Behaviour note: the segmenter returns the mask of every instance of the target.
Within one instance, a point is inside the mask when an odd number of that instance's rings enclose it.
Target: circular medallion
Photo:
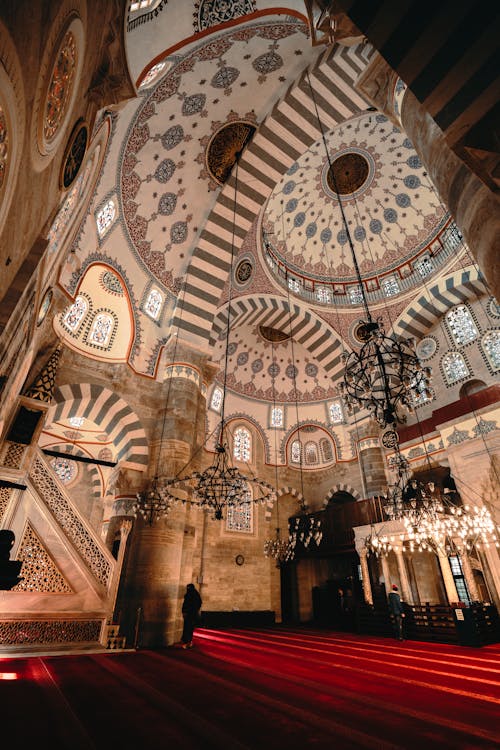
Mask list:
[[[228,178],[235,163],[240,153],[251,139],[256,130],[255,126],[249,123],[240,121],[226,124],[219,130],[214,135],[208,147],[206,157],[208,170],[213,178],[220,184],[224,184]]]
[[[236,269],[235,276],[236,281],[240,284],[244,284],[250,280],[252,273],[253,269],[252,265],[250,261],[244,258],[238,265]]]
[[[85,157],[88,140],[88,128],[85,122],[79,121],[74,128],[68,142],[64,155],[61,169],[60,182],[61,188],[65,190],[69,188],[76,178],[79,172]]]
[[[328,169],[327,178],[327,182],[328,186],[333,193],[337,193],[341,195],[348,195],[353,193],[360,189],[367,179],[369,174],[369,165],[365,157],[358,153],[354,152],[350,152],[337,157]]]
[[[38,314],[37,321],[37,326],[41,325],[45,319],[48,312],[49,311],[53,296],[53,292],[50,288],[45,294],[41,303]]]
[[[426,337],[420,341],[417,345],[416,350],[417,355],[420,360],[425,360],[429,359],[436,353],[438,346],[437,342],[434,338],[430,337]]]
[[[385,448],[391,449],[396,447],[398,443],[398,436],[396,432],[392,430],[387,430],[382,436],[382,443]]]
[[[238,566],[240,566],[244,564],[244,557],[242,554],[238,554],[235,558],[235,561]]]

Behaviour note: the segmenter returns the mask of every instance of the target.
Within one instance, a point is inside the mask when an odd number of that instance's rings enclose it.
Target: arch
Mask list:
[[[330,490],[325,499],[323,503],[323,506],[325,509],[336,494],[340,494],[343,496],[349,495],[353,497],[356,502],[362,500],[360,493],[351,486],[346,484],[335,484]]]
[[[206,344],[220,295],[230,269],[231,259],[240,249],[244,239],[276,184],[297,158],[327,131],[367,108],[367,102],[355,89],[354,85],[369,60],[372,50],[371,46],[362,44],[351,47],[333,46],[327,49],[318,63],[302,72],[295,85],[273,109],[272,113],[260,126],[238,164],[238,194],[234,208],[235,226],[233,230],[228,219],[228,205],[233,210],[236,177],[234,171],[220,192],[216,203],[209,215],[191,259],[179,298],[179,302],[172,325],[192,338],[198,338],[200,345]],[[314,102],[309,91],[308,76],[315,91]],[[303,116],[298,120],[294,113],[299,110]],[[339,80],[344,82],[341,90],[338,85]]]
[[[290,333],[296,342],[306,347],[311,354],[334,379],[343,369],[342,353],[346,346],[329,324],[305,306],[296,301],[292,303],[290,311],[287,299],[276,295],[264,294],[240,298],[219,308],[213,324],[210,342],[212,346],[227,327],[230,307],[230,316],[229,324],[231,329],[244,325],[263,325]]]
[[[459,391],[459,399],[463,399],[468,397],[488,387],[486,383],[479,379],[471,379],[462,385]]]
[[[48,411],[46,424],[66,419],[78,415],[95,423],[107,434],[114,446],[117,462],[123,466],[145,472],[148,462],[148,444],[146,434],[138,417],[125,401],[110,390],[99,385],[89,383],[63,385],[55,389],[52,404]]]
[[[474,266],[468,266],[442,278],[427,289],[425,294],[412,301],[399,317],[393,327],[395,333],[406,337],[410,336],[419,339],[426,335],[439,321],[449,309],[465,301],[474,300],[488,293],[481,272]]]

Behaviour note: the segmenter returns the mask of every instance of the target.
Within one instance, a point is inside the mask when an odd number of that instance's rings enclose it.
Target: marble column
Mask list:
[[[492,192],[456,154],[447,143],[443,133],[410,90],[403,86],[401,95],[395,99],[394,94],[397,89],[398,76],[380,55],[376,54],[358,82],[357,87],[377,108],[393,120],[408,136],[427,171],[442,201],[451,213],[480,269],[496,298],[500,300],[500,264],[498,260],[500,253],[500,196]]]
[[[391,580],[391,576],[390,572],[389,561],[386,555],[382,555],[381,558],[382,571],[384,578],[384,582],[387,595],[390,590]]]
[[[401,587],[401,598],[408,604],[413,604],[413,599],[405,562],[403,553],[401,549],[396,549],[395,553],[400,581]]]
[[[370,605],[373,605],[373,598],[371,586],[369,569],[367,557],[367,549],[360,549],[359,553],[361,569],[363,590],[365,602]]]
[[[458,602],[459,598],[449,561],[448,556],[442,551],[437,551],[438,558],[442,574],[446,592],[449,604]]]

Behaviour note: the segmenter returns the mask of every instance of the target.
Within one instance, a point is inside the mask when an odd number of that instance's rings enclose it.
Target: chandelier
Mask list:
[[[257,503],[274,503],[276,496],[274,487],[266,481],[250,475],[244,475],[235,467],[230,464],[229,454],[227,446],[220,441],[216,445],[214,458],[211,465],[202,472],[197,471],[185,476],[166,480],[165,485],[168,489],[170,500],[174,502],[186,502],[185,498],[181,499],[171,494],[171,490],[178,489],[187,491],[189,495],[189,501],[192,505],[212,512],[214,520],[223,520],[225,509],[243,505],[250,502]]]
[[[399,340],[385,335],[382,320],[373,321],[367,306],[367,321],[361,321],[356,332],[357,337],[364,342],[360,350],[343,354],[344,366],[343,380],[340,385],[340,391],[345,401],[348,412],[352,414],[355,407],[365,407],[381,427],[406,422],[404,411],[413,412],[414,406],[422,396],[432,398],[429,390],[431,371],[430,367],[422,367],[416,354],[413,340]]]
[[[151,526],[169,513],[172,506],[173,498],[164,486],[159,486],[159,481],[157,476],[155,476],[150,488],[142,492],[138,492],[132,507],[135,514],[139,514],[147,524]]]
[[[306,550],[311,545],[319,546],[321,542],[322,538],[321,520],[316,518],[312,514],[307,514],[304,507],[302,506],[300,514],[289,520],[289,545],[290,549],[289,556],[289,560],[295,557],[296,548],[298,544],[302,545]]]
[[[265,540],[264,545],[264,553],[265,557],[275,559],[277,567],[280,567],[291,559],[292,550],[289,539],[281,538],[280,528],[277,526],[275,537]]]

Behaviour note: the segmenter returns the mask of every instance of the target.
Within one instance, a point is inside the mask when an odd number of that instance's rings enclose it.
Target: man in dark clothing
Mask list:
[[[403,640],[403,632],[402,628],[403,624],[403,618],[405,617],[403,605],[399,595],[397,586],[393,584],[392,590],[388,597],[389,611],[392,617],[396,636],[399,640]]]
[[[193,644],[193,637],[194,629],[198,621],[202,604],[202,600],[193,583],[187,585],[182,607],[182,613],[184,620],[183,630],[181,640],[182,648],[192,648]]]

